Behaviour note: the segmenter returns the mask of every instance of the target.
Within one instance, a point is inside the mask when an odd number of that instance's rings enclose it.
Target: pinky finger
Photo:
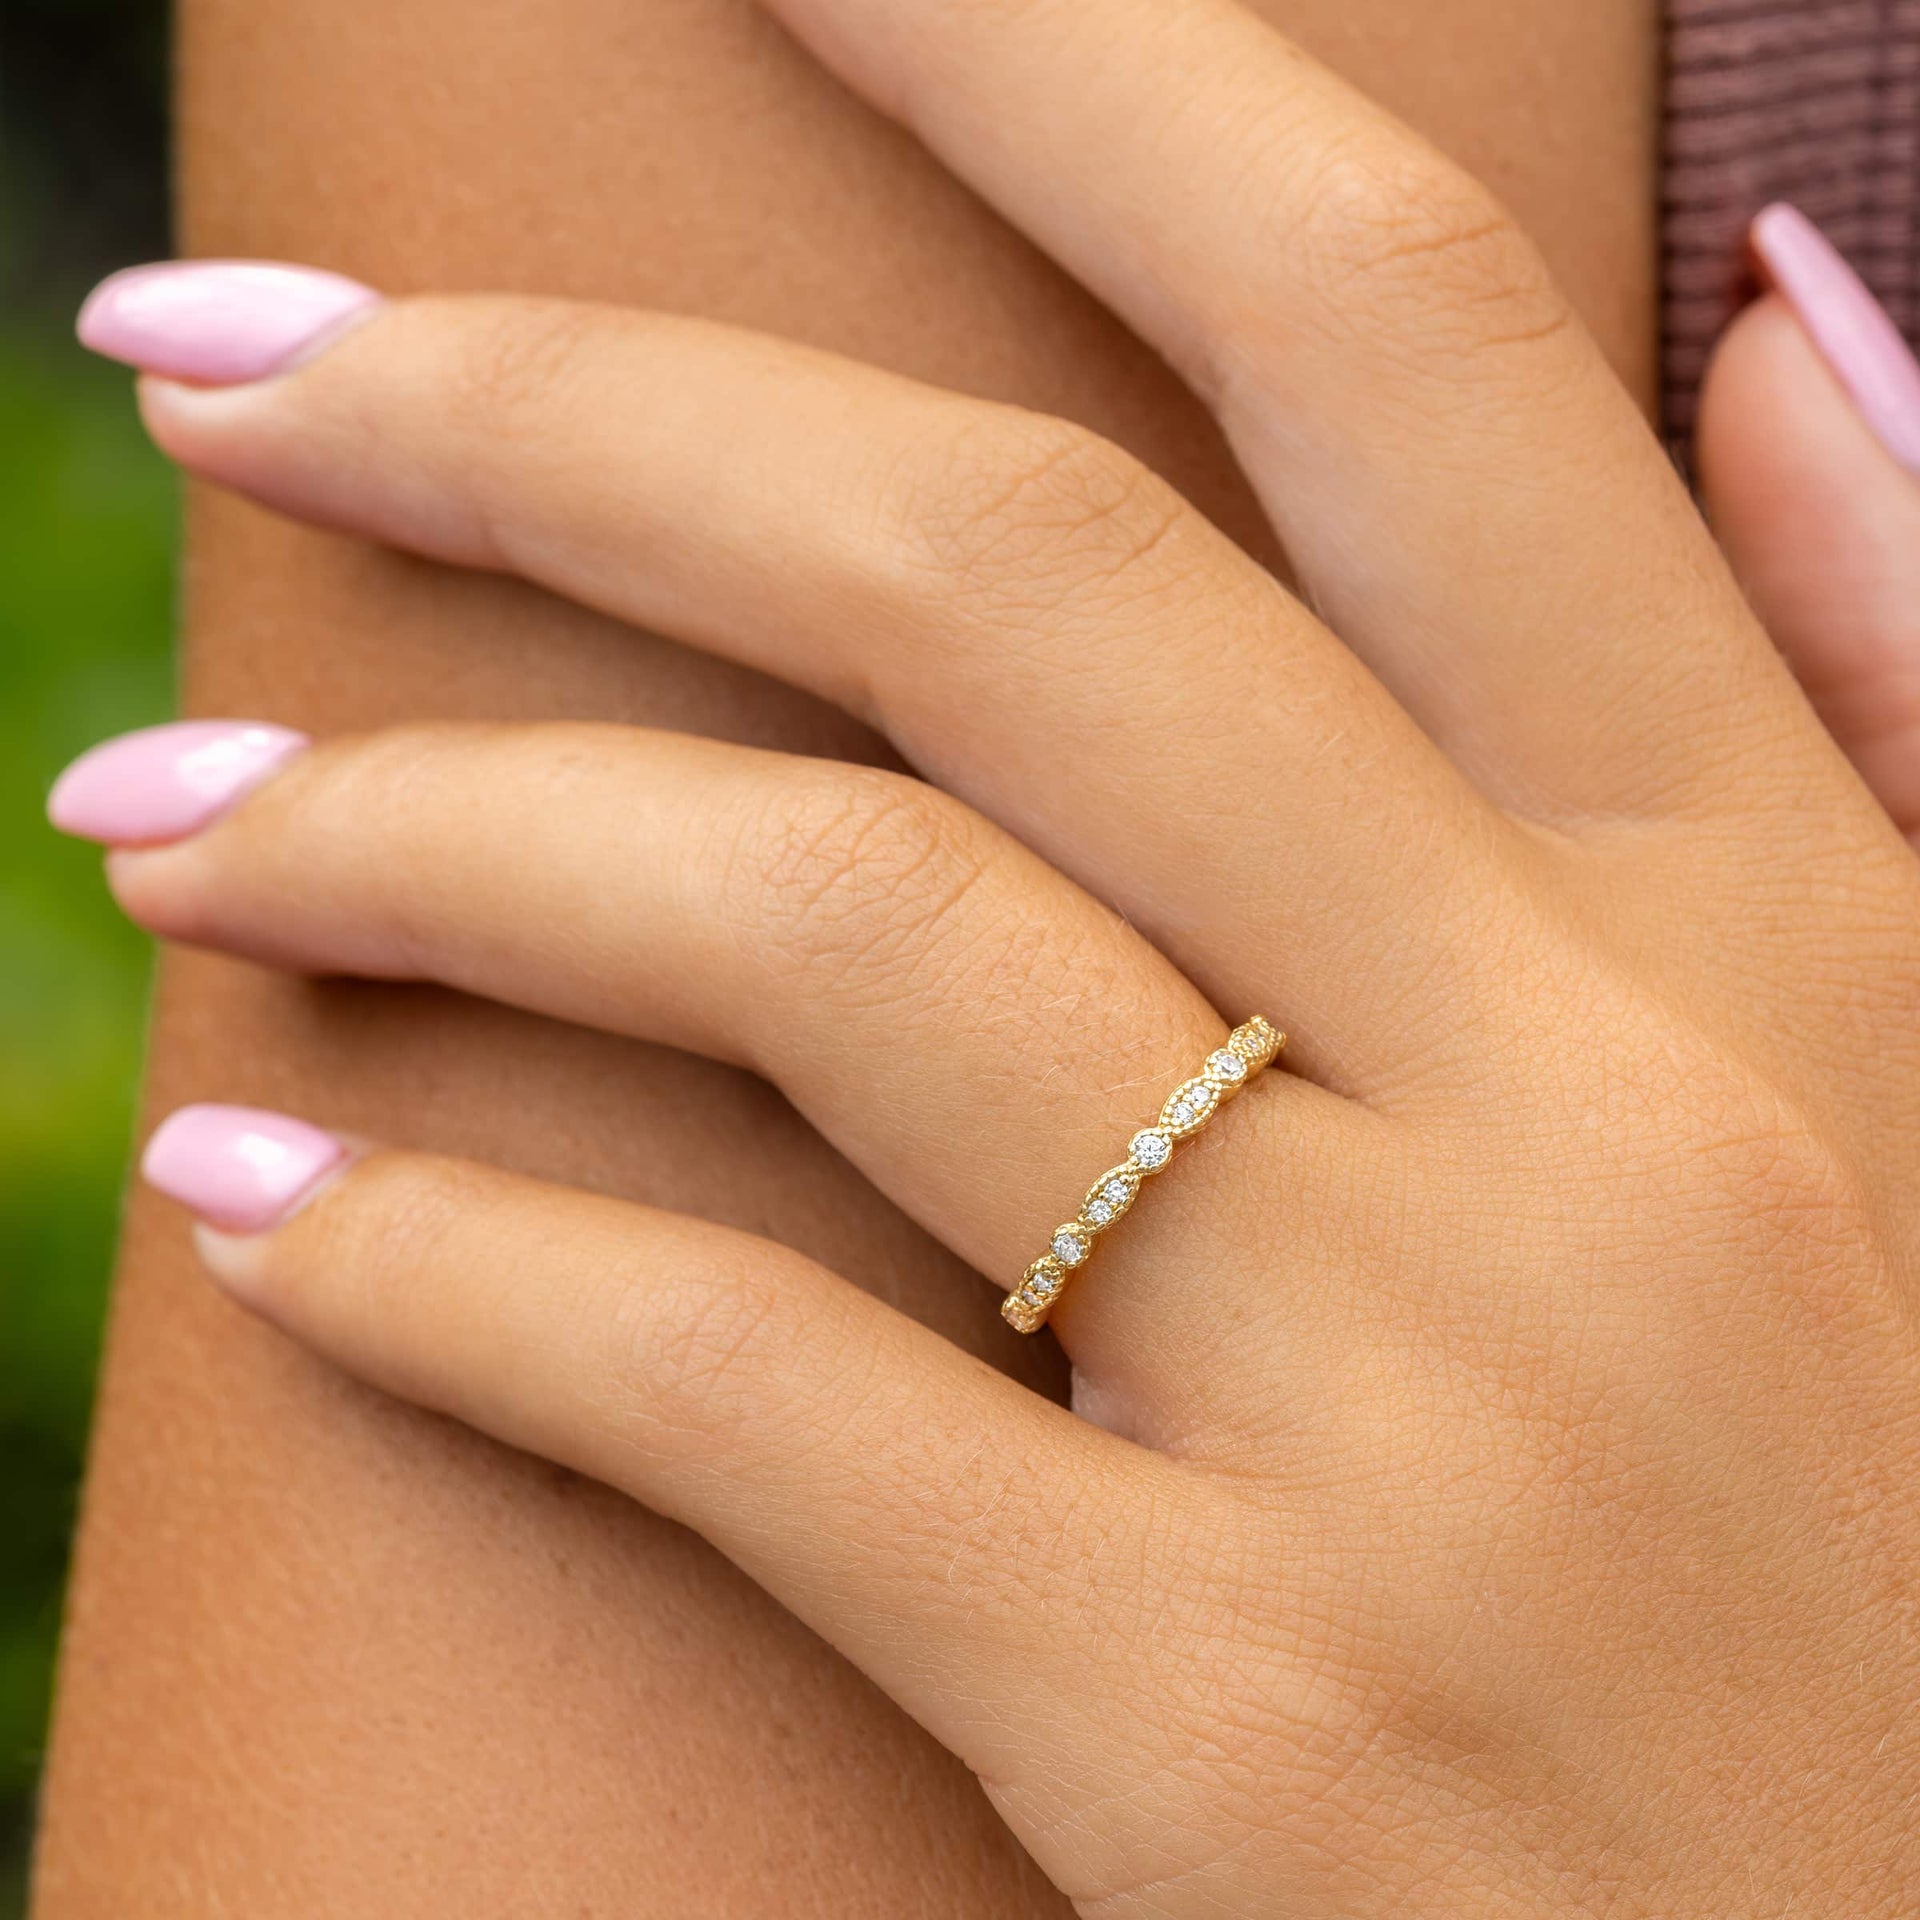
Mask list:
[[[1756,224],[1756,244],[1777,291],[1744,311],[1720,344],[1706,384],[1697,441],[1699,473],[1715,529],[1750,598],[1835,740],[1903,833],[1920,846],[1920,371],[1891,321],[1818,231],[1790,208],[1775,207]]]
[[[1001,1781],[1064,1758],[1059,1742],[1085,1708],[1089,1618],[1099,1612],[1103,1563],[1140,1564],[1137,1517],[1157,1505],[1148,1484],[1179,1469],[1067,1414],[796,1253],[731,1229],[424,1154],[356,1153],[305,1123],[248,1109],[201,1106],[178,1112],[155,1133],[143,1162],[147,1179],[198,1214],[200,1254],[217,1282],[252,1310],[367,1382],[608,1483],[698,1531],[856,1663],[975,1769]],[[1073,1623],[1074,1645],[1054,1644],[1049,1622]]]

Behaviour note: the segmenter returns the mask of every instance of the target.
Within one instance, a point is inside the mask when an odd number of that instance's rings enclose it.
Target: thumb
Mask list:
[[[1702,397],[1696,456],[1709,516],[1747,594],[1832,734],[1904,833],[1920,847],[1920,367],[1883,309],[1818,229],[1791,207],[1774,206],[1755,221],[1752,244],[1772,291],[1740,315],[1718,346]]]

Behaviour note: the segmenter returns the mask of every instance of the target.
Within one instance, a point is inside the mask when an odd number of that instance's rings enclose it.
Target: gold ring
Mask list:
[[[1209,1056],[1200,1074],[1182,1083],[1167,1099],[1156,1123],[1133,1136],[1126,1161],[1103,1174],[1090,1189],[1076,1218],[1055,1230],[1049,1251],[1027,1268],[1020,1285],[1003,1302],[1002,1315],[1016,1330],[1029,1335],[1043,1326],[1071,1276],[1088,1261],[1098,1238],[1131,1209],[1144,1180],[1168,1166],[1178,1146],[1204,1129],[1227,1101],[1279,1057],[1287,1037],[1257,1015],[1233,1031],[1225,1044]]]

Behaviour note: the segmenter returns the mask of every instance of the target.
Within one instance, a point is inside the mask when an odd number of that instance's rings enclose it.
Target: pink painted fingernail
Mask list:
[[[1920,474],[1920,366],[1896,325],[1845,259],[1814,223],[1792,205],[1770,205],[1753,221],[1752,246],[1771,283],[1787,300],[1866,421],[1890,454],[1910,471]]]
[[[290,370],[331,342],[382,302],[377,291],[332,272],[268,262],[218,260],[173,262],[131,268],[107,278],[86,300],[76,326],[81,343],[96,352],[154,374],[211,385],[236,385]]]
[[[264,1110],[211,1104],[185,1107],[167,1118],[151,1137],[142,1158],[141,1173],[149,1184],[186,1206],[210,1226],[238,1235],[264,1232],[281,1222],[347,1157],[347,1147],[334,1136],[297,1119]]]
[[[60,775],[48,799],[48,816],[54,827],[78,837],[117,847],[156,845],[181,839],[201,830],[311,743],[305,734],[268,723],[236,721],[188,721],[154,727],[111,739],[83,754]]]

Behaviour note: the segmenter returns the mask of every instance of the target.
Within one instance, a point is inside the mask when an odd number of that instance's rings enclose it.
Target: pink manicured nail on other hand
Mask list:
[[[142,1176],[155,1188],[184,1204],[209,1225],[234,1234],[254,1234],[275,1226],[348,1156],[340,1140],[302,1121],[271,1112],[235,1106],[197,1105],[178,1110],[151,1137],[142,1159]]]
[[[1750,231],[1753,249],[1775,289],[1787,300],[1841,383],[1846,387],[1864,419],[1891,455],[1910,471],[1920,474],[1920,366],[1895,323],[1844,258],[1813,222],[1792,205],[1774,204],[1757,216]]]
[[[159,726],[110,739],[81,756],[61,774],[48,799],[48,816],[54,827],[78,837],[117,847],[159,845],[197,833],[311,743],[306,735],[274,724],[237,721],[189,721]]]
[[[266,262],[190,261],[136,267],[111,276],[86,301],[76,326],[81,342],[97,353],[165,377],[213,385],[241,384],[291,370],[381,303],[381,295],[360,283],[330,272]]]

